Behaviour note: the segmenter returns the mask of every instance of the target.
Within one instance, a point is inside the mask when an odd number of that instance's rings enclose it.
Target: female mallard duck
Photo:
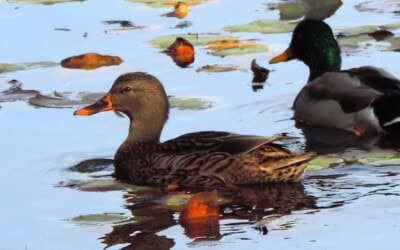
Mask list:
[[[101,111],[112,110],[126,114],[130,119],[130,127],[128,137],[116,152],[114,164],[116,178],[129,179],[138,184],[153,185],[175,185],[189,187],[213,187],[227,185],[235,185],[298,180],[303,172],[307,162],[313,158],[313,153],[308,153],[297,155],[277,144],[272,142],[279,138],[274,137],[270,138],[257,136],[240,135],[223,132],[202,132],[187,134],[160,144],[160,134],[169,114],[169,103],[164,89],[158,79],[151,75],[139,72],[123,74],[117,78],[110,91],[100,100],[92,105],[76,110],[74,115],[91,115]]]
[[[295,119],[299,121],[310,125],[335,128],[351,131],[358,135],[368,132],[377,133],[387,132],[392,133],[400,133],[400,81],[388,72],[378,68],[367,66],[345,70],[341,70],[341,59],[339,46],[333,35],[331,28],[324,21],[314,20],[303,20],[294,30],[289,48],[284,52],[270,60],[270,63],[276,63],[293,59],[298,59],[302,61],[309,67],[310,71],[308,82],[298,94],[293,105]]]

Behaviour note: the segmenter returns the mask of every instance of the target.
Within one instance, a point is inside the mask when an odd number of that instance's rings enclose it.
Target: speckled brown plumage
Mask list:
[[[88,115],[111,109],[125,113],[131,120],[129,135],[115,154],[115,177],[123,179],[128,179],[138,184],[163,186],[173,184],[189,187],[215,187],[227,185],[236,185],[298,180],[303,172],[307,162],[313,158],[314,153],[296,154],[273,142],[280,138],[233,134],[226,132],[209,131],[187,134],[161,143],[159,139],[163,125],[167,119],[169,106],[164,89],[159,81],[153,76],[143,73],[136,72],[123,75],[118,78],[108,94],[98,102],[74,113],[78,115]]]

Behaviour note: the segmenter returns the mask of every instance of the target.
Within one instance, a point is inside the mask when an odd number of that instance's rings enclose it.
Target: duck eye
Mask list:
[[[121,92],[124,93],[128,93],[132,91],[132,88],[128,87],[124,87],[126,88],[123,88]]]

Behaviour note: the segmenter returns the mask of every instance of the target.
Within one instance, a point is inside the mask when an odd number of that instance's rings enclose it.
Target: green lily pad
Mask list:
[[[208,100],[206,100],[196,97],[170,97],[169,101],[170,103],[170,107],[173,108],[177,108],[181,110],[188,110],[186,109],[195,110],[202,110],[207,109],[213,107],[213,102]]]
[[[373,37],[370,36],[366,34],[360,34],[362,35],[345,36],[341,36],[337,38],[337,40],[340,46],[358,47],[362,42],[363,43],[374,40]]]
[[[216,56],[237,56],[246,54],[263,53],[268,51],[268,47],[266,45],[260,44],[255,45],[257,46],[252,47],[238,48],[224,49],[211,52],[211,54],[215,55]]]
[[[205,65],[195,71],[200,72],[216,73],[227,72],[241,70],[238,66],[234,66],[212,65]]]
[[[169,47],[176,39],[177,37],[181,37],[187,40],[194,46],[205,46],[211,43],[216,41],[231,40],[236,40],[240,38],[236,36],[222,36],[210,35],[190,34],[178,34],[176,35],[169,35],[161,36],[150,41],[149,42],[151,45],[157,47],[161,49],[165,49]]]
[[[268,9],[278,9],[280,13],[280,20],[295,20],[300,18],[304,16],[305,18],[322,20],[329,17],[333,15],[336,11],[342,4],[342,0],[328,0],[324,1],[316,0],[304,0],[300,2],[293,2],[277,3],[267,4]]]
[[[318,156],[318,157],[309,162],[308,163],[308,164],[305,171],[308,172],[320,170],[330,168],[341,164],[345,162],[344,161],[343,159],[338,157],[339,156]]]
[[[159,8],[172,7],[174,2],[178,2],[179,1],[163,0],[126,0],[126,1],[134,3],[142,3],[149,7],[155,8]],[[178,0],[190,5],[197,5],[202,4],[208,1],[209,0]]]
[[[338,29],[339,33],[348,36],[372,33],[378,30],[384,29],[389,30],[393,30],[400,29],[400,23],[387,23],[389,24],[377,25],[365,25],[347,28]]]
[[[283,33],[292,32],[296,26],[297,24],[298,23],[279,20],[257,20],[247,24],[241,25],[226,26],[223,31],[232,32],[249,32],[266,34],[271,33]]]
[[[389,38],[388,41],[390,44],[390,48],[389,48],[390,50],[399,52],[400,50],[400,37],[391,37],[393,38]]]
[[[109,225],[109,224],[116,225],[126,224],[128,222],[134,222],[129,220],[130,217],[127,216],[122,213],[104,213],[100,214],[94,214],[80,215],[68,220],[78,225],[88,226],[92,226]]]
[[[50,95],[38,95],[30,99],[29,98],[29,103],[35,106],[53,108],[74,108],[80,106],[92,104],[101,99],[104,95],[104,93],[89,93],[81,92],[76,94],[68,92],[62,92],[64,93],[55,92]]]
[[[78,190],[88,192],[104,192],[122,190],[126,190],[129,185],[130,184],[120,182],[112,179],[108,180],[92,180],[80,183],[79,183],[75,186]]]
[[[12,72],[17,71],[34,69],[39,68],[53,67],[60,64],[57,63],[44,61],[43,62],[23,63],[0,63],[0,73]]]
[[[92,173],[102,171],[110,168],[113,164],[113,160],[111,159],[89,159],[91,160],[86,160],[79,163],[72,167],[71,166],[71,170],[81,173]]]

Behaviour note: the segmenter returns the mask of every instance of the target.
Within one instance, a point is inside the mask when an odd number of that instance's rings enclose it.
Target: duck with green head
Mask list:
[[[169,104],[166,93],[162,85],[156,77],[142,72],[126,73],[117,78],[110,91],[100,100],[94,104],[75,111],[74,115],[91,115],[99,112],[112,110],[124,113],[130,120],[130,126],[128,136],[116,152],[114,162],[116,178],[127,179],[137,184],[168,186],[168,185],[190,187],[219,187],[263,183],[294,181],[299,180],[308,162],[315,157],[313,153],[296,154],[291,152],[275,142],[279,137],[268,137],[234,134],[227,132],[209,131],[186,134],[164,142],[160,142],[160,136],[164,125],[168,118],[169,112]]]
[[[341,61],[340,48],[334,36],[331,28],[321,20],[304,20],[298,24],[293,33],[289,47],[281,54],[271,59],[269,63],[275,63],[297,59],[304,62],[310,70],[308,82],[300,91],[293,104],[295,120],[309,125],[341,129],[354,132],[357,136],[364,133],[400,133],[400,81],[391,74],[382,69],[370,66],[341,70]]]

